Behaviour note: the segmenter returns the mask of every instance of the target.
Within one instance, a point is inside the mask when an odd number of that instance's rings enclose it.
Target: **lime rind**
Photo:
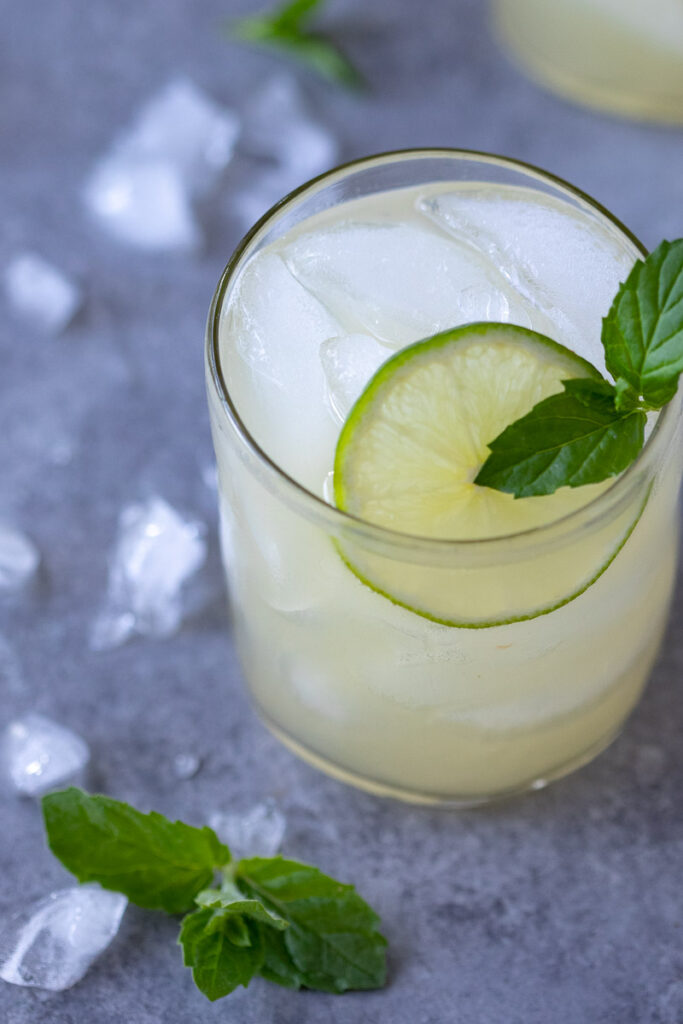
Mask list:
[[[342,562],[363,585],[376,594],[389,601],[394,605],[428,620],[433,623],[447,627],[454,628],[475,630],[506,626],[535,619],[549,614],[569,604],[578,598],[594,585],[597,581],[613,563],[631,536],[641,518],[652,489],[651,485],[634,519],[607,560],[602,564],[593,576],[578,589],[561,600],[520,615],[482,621],[471,621],[441,617],[412,605],[398,598],[374,583],[363,574],[348,558],[339,540],[332,541]]]

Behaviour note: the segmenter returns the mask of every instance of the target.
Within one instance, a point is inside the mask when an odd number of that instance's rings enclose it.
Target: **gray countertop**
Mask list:
[[[155,492],[215,529],[214,497],[202,478],[212,459],[203,386],[201,338],[211,292],[237,239],[226,196],[217,200],[205,249],[198,256],[149,254],[115,245],[84,213],[79,190],[93,162],[141,103],[181,71],[226,105],[237,107],[278,65],[273,58],[225,44],[217,29],[223,15],[247,10],[249,0],[24,1],[1,3],[4,44],[0,65],[0,257],[4,265],[17,249],[33,248],[80,280],[87,298],[82,314],[62,337],[45,337],[5,309],[0,320],[0,516],[8,516],[32,536],[45,558],[37,587],[0,605],[2,721],[34,708],[76,729],[93,748],[92,787],[198,824],[214,810],[242,809],[271,796],[288,819],[284,850],[356,884],[381,914],[390,943],[390,981],[385,991],[340,997],[289,992],[259,981],[212,1006],[196,991],[174,943],[177,926],[170,918],[129,908],[116,940],[80,984],[54,995],[0,983],[0,1019],[7,1024],[148,1024],[216,1021],[255,1024],[390,1022],[394,1024],[679,1024],[683,1019],[683,704],[681,686],[683,588],[679,585],[671,624],[647,694],[621,738],[592,765],[541,793],[486,810],[450,813],[411,808],[358,793],[298,762],[267,733],[248,706],[220,597],[169,640],[141,639],[109,652],[91,653],[86,637],[106,583],[107,562],[121,506]],[[601,201],[648,244],[683,234],[682,132],[634,124],[581,110],[543,93],[519,74],[488,37],[484,4],[460,1],[337,0],[328,12],[374,88],[367,97],[345,94],[302,77],[317,117],[335,130],[345,158],[404,146],[441,145],[493,151],[530,161],[568,179]],[[36,805],[1,788],[0,914],[66,883],[67,875],[46,850]],[[172,769],[173,756],[188,751],[203,760],[196,778],[179,782]],[[221,585],[216,552],[209,576]]]

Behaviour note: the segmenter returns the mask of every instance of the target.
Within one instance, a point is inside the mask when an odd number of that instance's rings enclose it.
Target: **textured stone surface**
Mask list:
[[[275,59],[226,45],[218,33],[221,17],[252,8],[248,0],[112,0],[0,1],[6,45],[0,63],[0,216],[2,265],[20,248],[37,251],[82,283],[87,304],[65,336],[49,340],[4,310],[0,322],[0,514],[28,532],[45,557],[37,586],[0,607],[0,725],[30,709],[52,716],[83,735],[93,751],[93,787],[199,824],[211,813],[272,798],[287,817],[286,851],[356,883],[381,913],[390,942],[391,984],[381,993],[336,997],[288,992],[259,982],[212,1006],[197,993],[175,947],[176,922],[131,908],[113,945],[75,989],[52,995],[0,985],[0,1018],[5,1024],[158,1023],[292,1024],[390,1021],[394,1024],[679,1024],[683,1019],[683,744],[681,585],[666,642],[646,697],[621,739],[593,765],[547,791],[491,810],[454,814],[406,808],[363,795],[316,774],[273,741],[248,708],[220,600],[167,641],[141,640],[100,655],[87,650],[88,627],[106,586],[107,560],[121,507],[157,492],[189,516],[215,522],[215,496],[205,482],[211,458],[202,376],[202,330],[213,286],[237,239],[226,192],[214,201],[206,249],[196,257],[140,254],[116,246],[84,214],[78,190],[95,160],[140,104],[178,73],[186,73],[223,104],[236,107],[275,67]],[[418,5],[412,0],[334,0],[328,13],[374,87],[369,98],[348,96],[303,80],[314,112],[338,132],[346,158],[382,149],[432,144],[498,151],[538,164],[572,181],[606,204],[648,243],[683,234],[682,133],[608,119],[546,96],[517,73],[487,37],[484,3],[444,0]],[[37,805],[1,791],[0,916],[70,881],[44,846]],[[197,776],[180,781],[173,758],[190,751],[202,761]]]

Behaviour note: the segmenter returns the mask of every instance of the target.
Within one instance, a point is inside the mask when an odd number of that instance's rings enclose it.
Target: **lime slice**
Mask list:
[[[475,540],[519,533],[558,519],[584,505],[610,485],[606,482],[574,489],[563,488],[551,495],[521,499],[472,483],[489,452],[486,444],[548,395],[561,391],[563,379],[600,376],[594,367],[573,352],[535,332],[508,324],[478,323],[445,332],[406,347],[382,365],[352,409],[338,439],[334,471],[334,494],[337,507],[388,529],[424,538]],[[565,546],[546,558],[542,569],[536,563],[449,570],[397,561],[345,539],[340,550],[349,567],[369,586],[413,612],[449,625],[472,626],[496,625],[541,614],[575,597],[605,570],[635,523],[634,514],[607,530],[584,538],[578,549]]]

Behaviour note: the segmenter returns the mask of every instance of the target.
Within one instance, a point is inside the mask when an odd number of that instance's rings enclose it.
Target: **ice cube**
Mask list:
[[[229,847],[234,859],[246,857],[272,857],[280,850],[286,829],[286,819],[273,800],[269,799],[263,803],[259,803],[243,814],[215,812],[209,818],[209,825],[216,833],[221,841]]]
[[[620,281],[625,277],[632,263],[632,257],[611,237],[599,231],[589,215],[570,212],[550,197],[535,195],[532,203],[513,189],[507,194],[473,188],[426,196],[417,204],[422,213],[458,239],[480,253],[525,302],[531,322],[521,324],[551,335],[594,361],[604,362],[600,341],[601,319],[608,311]]]
[[[40,556],[37,549],[31,540],[24,534],[10,526],[0,522],[0,592],[4,590],[14,590],[22,587],[34,576],[40,562]]]
[[[195,247],[200,242],[200,232],[194,217],[187,192],[178,171],[172,164],[158,160],[142,159],[124,153],[113,155],[100,163],[87,183],[84,194],[85,203],[111,235],[123,242],[146,249],[187,249]]]
[[[180,78],[171,82],[147,103],[127,134],[118,142],[118,151],[140,159],[168,163],[176,169],[185,187],[193,195],[204,194],[214,183],[230,162],[239,132],[239,120],[236,114],[220,105],[204,93],[189,79]]]
[[[303,95],[293,77],[279,76],[268,81],[246,108],[242,145],[245,153],[263,164],[261,170],[255,169],[248,188],[236,194],[235,206],[244,224],[249,227],[276,202],[296,187],[333,166],[338,157],[338,144],[328,129],[310,118]]]
[[[133,634],[157,636],[168,636],[179,627],[183,613],[183,586],[204,562],[206,555],[205,531],[202,523],[186,520],[162,498],[154,497],[144,503],[127,506],[121,513],[117,543],[112,557],[105,604],[94,625],[91,636],[91,647],[97,651],[123,644]]]
[[[341,423],[345,420],[353,404],[362,392],[370,378],[392,353],[390,349],[380,344],[367,334],[351,334],[326,340],[320,347],[320,357],[325,373],[330,404]]]
[[[125,242],[146,248],[189,248],[199,243],[199,231],[192,212],[191,200],[206,193],[215,183],[231,159],[239,128],[239,120],[234,113],[218,105],[187,79],[182,78],[171,82],[147,103],[133,123],[114,144],[94,170],[85,188],[84,197],[87,206],[114,236]]]
[[[381,342],[398,347],[448,328],[476,319],[510,320],[515,312],[515,295],[497,269],[472,249],[415,225],[365,222],[347,222],[333,228],[304,234],[293,240],[283,251],[284,259],[295,278],[314,294],[350,332],[370,333]]]
[[[0,977],[8,983],[56,991],[65,990],[80,981],[96,958],[106,949],[117,933],[127,902],[126,896],[90,884],[62,889],[23,908],[9,920],[0,935]]]
[[[331,458],[338,430],[327,404],[325,375],[318,355],[322,342],[345,332],[317,299],[294,279],[277,253],[265,252],[251,259],[238,281],[236,295],[221,329],[229,343],[224,347],[230,385],[246,425],[268,454],[288,472],[309,487],[319,488],[323,473],[322,466]]]
[[[30,252],[22,252],[14,257],[5,269],[5,288],[10,303],[17,312],[33,322],[44,331],[55,333],[62,331],[71,321],[82,304],[82,292],[70,277],[37,254]]]
[[[173,769],[175,776],[179,779],[184,781],[193,778],[198,772],[201,766],[201,762],[199,757],[190,753],[179,753],[173,759]]]
[[[85,741],[69,729],[40,714],[29,713],[8,725],[2,737],[0,748],[4,770],[20,793],[31,796],[39,796],[67,782],[78,778],[88,764],[90,753]]]

